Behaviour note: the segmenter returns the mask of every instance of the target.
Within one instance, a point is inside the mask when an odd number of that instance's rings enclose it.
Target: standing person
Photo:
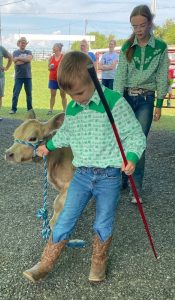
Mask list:
[[[168,74],[168,96],[167,103],[167,107],[171,107],[171,100],[173,91],[174,75],[174,69],[170,68],[169,67]]]
[[[15,114],[17,110],[18,99],[23,85],[25,90],[26,95],[27,109],[28,110],[32,109],[32,81],[31,66],[31,62],[33,58],[32,53],[30,50],[26,50],[26,47],[28,43],[25,37],[21,37],[18,41],[17,44],[19,47],[19,49],[14,51],[13,54],[13,60],[15,68],[15,81],[13,90],[12,105],[11,111],[8,113],[13,114]]]
[[[142,127],[143,131],[147,137],[150,129],[153,117],[156,122],[161,118],[161,109],[163,102],[168,90],[168,71],[169,63],[167,46],[165,42],[155,37],[152,32],[153,30],[153,16],[148,6],[144,5],[140,5],[134,8],[130,16],[130,22],[133,29],[133,32],[131,36],[124,44],[121,49],[115,80],[115,87],[125,98],[129,103]],[[144,152],[139,162],[133,175],[134,180],[142,201],[142,186],[144,174],[145,160],[145,152]],[[123,188],[127,188],[127,177],[123,176]],[[155,109],[154,110],[155,91],[157,94],[157,100]],[[131,201],[135,204],[135,198],[131,194]]]
[[[118,55],[115,51],[116,42],[113,38],[109,43],[109,52],[104,53],[102,56],[102,57],[98,66],[98,69],[102,71],[102,84],[110,89],[114,90],[113,89],[113,84],[116,71],[116,65],[118,61]]]
[[[66,54],[62,60],[58,72],[58,81],[61,88],[72,97],[72,101],[67,106],[64,123],[53,138],[46,143],[46,145],[39,146],[37,151],[39,156],[48,155],[50,151],[54,151],[57,148],[71,146],[73,153],[73,165],[77,168],[68,189],[66,202],[53,228],[52,236],[47,244],[45,248],[40,262],[32,268],[23,273],[25,277],[34,282],[46,276],[53,268],[64,247],[70,238],[76,224],[84,209],[93,196],[96,202],[96,214],[93,226],[95,233],[89,281],[94,282],[98,282],[104,280],[106,276],[107,253],[111,244],[113,229],[113,225],[119,199],[121,180],[121,165],[123,171],[128,175],[132,174],[136,164],[144,150],[146,145],[146,139],[139,123],[136,119],[130,107],[120,94],[103,87],[106,98],[109,104],[117,126],[119,131],[120,137],[126,152],[126,156],[128,163],[126,167],[122,164],[122,160],[119,148],[117,145],[111,126],[104,108],[88,72],[87,66],[93,62],[87,55],[81,52],[73,51]]]
[[[97,63],[95,54],[91,51],[89,51],[89,45],[87,41],[88,40],[83,39],[82,41],[81,39],[80,46],[80,51],[86,54],[90,57],[93,62],[93,64],[97,72]]]
[[[5,80],[5,71],[7,71],[10,67],[12,63],[12,55],[2,46],[0,46],[0,110],[2,107],[2,99],[4,96]],[[3,58],[7,59],[7,63],[5,67],[3,65]],[[2,121],[2,119],[0,116],[0,121]]]
[[[51,97],[50,98],[50,108],[47,114],[49,115],[53,113],[53,109],[55,104],[55,100],[57,92],[57,88],[58,89],[60,90],[60,94],[62,101],[62,105],[64,112],[65,110],[67,105],[67,101],[66,94],[63,90],[60,89],[57,80],[57,73],[59,66],[60,63],[63,57],[63,54],[61,53],[63,45],[64,44],[59,43],[55,43],[53,47],[53,53],[51,57],[50,56],[48,64],[49,76],[49,82],[48,87],[50,90]]]

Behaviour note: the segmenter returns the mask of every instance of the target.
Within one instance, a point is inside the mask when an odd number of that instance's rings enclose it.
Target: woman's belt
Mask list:
[[[134,88],[128,87],[126,89],[125,87],[125,91],[129,94],[127,95],[132,96],[144,95],[145,96],[149,94],[154,94],[154,91],[148,90],[149,89],[138,88]]]

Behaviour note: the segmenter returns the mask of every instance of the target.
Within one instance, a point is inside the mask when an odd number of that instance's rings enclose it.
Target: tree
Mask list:
[[[108,35],[110,36],[105,36],[105,35],[98,32],[91,32],[87,34],[90,35],[95,35],[95,41],[90,43],[91,50],[92,49],[97,49],[104,48],[108,48],[109,41],[112,39],[116,39],[114,35],[112,34]],[[72,43],[71,49],[74,50],[80,50],[80,42],[78,41],[74,41],[76,42]]]
[[[175,22],[173,20],[169,19],[169,21],[168,19],[162,27],[159,27],[161,26],[156,27],[155,32],[154,31],[155,36],[159,37],[164,40],[167,44],[171,45],[175,44]]]

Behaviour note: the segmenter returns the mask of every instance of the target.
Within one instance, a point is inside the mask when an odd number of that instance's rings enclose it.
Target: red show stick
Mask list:
[[[107,101],[105,97],[97,76],[95,69],[93,65],[94,64],[91,64],[87,66],[87,67],[89,74],[94,84],[97,91],[102,102],[109,119],[110,122],[119,148],[124,162],[125,166],[127,165],[127,161],[122,144],[117,130],[113,116],[110,109]],[[127,176],[129,177],[130,182],[133,192],[135,198],[137,202],[139,211],[148,237],[149,241],[153,251],[154,255],[156,259],[158,258],[152,239],[148,224],[143,210],[135,184],[133,179],[131,175]]]

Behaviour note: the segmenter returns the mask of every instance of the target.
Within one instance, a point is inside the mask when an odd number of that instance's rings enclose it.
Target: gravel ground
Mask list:
[[[174,197],[175,187],[174,183],[175,175],[175,153],[174,149],[175,141],[175,133],[159,132],[151,132],[148,140],[147,161],[144,186],[145,192],[143,208],[147,219],[156,249],[161,259],[156,260],[150,247],[137,207],[129,203],[127,191],[122,194],[118,212],[117,223],[109,259],[108,276],[106,282],[93,286],[87,281],[90,265],[92,232],[91,227],[93,218],[94,202],[90,203],[78,225],[73,238],[81,238],[86,240],[87,244],[86,249],[73,249],[67,248],[54,270],[46,279],[36,284],[32,284],[22,277],[22,271],[31,266],[39,260],[44,244],[40,236],[41,223],[35,217],[36,209],[42,206],[43,173],[41,167],[32,163],[20,165],[11,165],[4,161],[4,151],[13,143],[12,134],[14,130],[21,122],[5,119],[0,124],[0,164],[1,168],[0,177],[0,220],[1,224],[0,269],[0,300],[81,300],[113,300],[166,300],[175,299],[175,240],[174,236],[175,214],[175,204]],[[50,186],[49,191],[49,211],[52,212],[52,203],[56,193]]]

